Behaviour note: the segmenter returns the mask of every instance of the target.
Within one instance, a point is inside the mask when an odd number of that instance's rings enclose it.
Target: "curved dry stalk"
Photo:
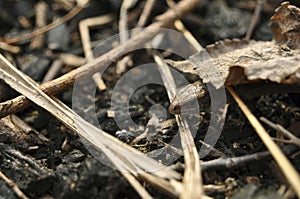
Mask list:
[[[79,32],[80,32],[83,49],[86,59],[89,63],[91,61],[95,58],[94,57],[92,50],[90,35],[89,28],[95,26],[103,25],[108,23],[112,21],[115,18],[110,14],[106,14],[108,15],[104,15],[96,17],[85,19],[80,21],[79,26]],[[100,91],[102,91],[106,89],[106,85],[105,84],[101,77],[101,74],[99,73],[95,73],[92,77],[97,86]]]

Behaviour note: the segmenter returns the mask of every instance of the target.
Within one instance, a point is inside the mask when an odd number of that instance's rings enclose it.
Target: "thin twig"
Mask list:
[[[54,60],[47,72],[42,81],[43,83],[46,82],[50,81],[55,78],[63,66],[63,63],[61,59],[57,59],[55,60]]]
[[[144,27],[149,17],[153,7],[154,7],[155,3],[156,0],[147,0],[143,10],[137,24],[136,28],[140,28]]]
[[[276,124],[270,121],[266,118],[264,117],[260,117],[261,122],[262,121],[275,130],[279,132],[283,135],[289,139],[288,141],[287,139],[288,143],[289,143],[293,144],[299,147],[300,147],[300,139],[284,128],[281,125],[277,124]]]
[[[83,49],[85,56],[88,62],[91,62],[93,59],[94,61],[94,56],[92,50],[90,35],[89,28],[95,26],[103,25],[108,23],[112,21],[114,17],[112,15],[108,14],[109,15],[105,15],[91,18],[85,19],[80,21],[79,26],[79,30],[80,32]],[[101,73],[94,73],[92,77],[97,86],[100,91],[102,91],[106,89],[106,86],[104,82],[101,77]]]
[[[238,157],[226,158],[222,158],[206,161],[201,163],[201,168],[203,172],[206,171],[210,170],[225,169],[231,169],[243,166],[248,164],[254,162],[261,160],[265,160],[270,157],[270,153],[267,151],[265,152],[261,152],[253,154]]]
[[[128,19],[127,14],[129,7],[131,7],[137,2],[134,0],[124,0],[122,4],[120,12],[119,30],[120,34],[120,43],[122,44],[127,40],[129,39],[128,28]],[[154,5],[155,0],[147,0],[147,1],[142,12],[137,25],[136,24],[136,28],[140,28],[144,27],[145,24]],[[116,72],[118,74],[120,74],[125,71],[127,67],[132,65],[133,63],[131,56],[132,55],[128,55],[124,57],[117,63]],[[134,35],[138,33],[138,31],[133,31],[132,35]]]
[[[82,57],[77,56],[69,53],[60,53],[58,57],[62,60],[65,65],[69,65],[73,66],[78,67],[84,64],[85,63],[86,63],[85,59]]]
[[[128,9],[132,8],[137,2],[136,0],[124,0],[122,3],[120,10],[119,28],[120,38],[120,43],[123,44],[127,39],[128,41],[129,36],[128,31]]]
[[[11,44],[26,40],[37,36],[46,32],[66,22],[71,19],[75,16],[87,5],[88,1],[88,0],[85,1],[80,1],[84,3],[81,3],[76,5],[71,11],[61,18],[45,26],[34,31],[19,37],[12,38],[6,39],[8,38],[0,38],[0,40],[8,44]]]
[[[72,85],[76,79],[82,79],[88,77],[92,74],[102,69],[113,60],[117,59],[126,53],[138,47],[143,45],[151,39],[161,31],[161,28],[165,28],[169,26],[177,19],[181,17],[187,13],[191,10],[202,1],[200,0],[186,0],[180,2],[175,6],[167,11],[163,14],[157,17],[157,21],[153,23],[146,28],[131,39],[127,40],[124,44],[117,47],[97,58],[91,62],[84,65],[56,79],[41,85],[40,87],[46,94],[53,95],[58,93]],[[0,103],[0,118],[16,112],[21,110],[31,105],[31,102],[23,96],[18,97],[13,99],[2,103]]]
[[[48,5],[43,1],[39,1],[35,6],[35,12],[36,20],[35,18],[36,27],[37,29],[46,26],[47,20],[47,13]],[[39,35],[38,35],[32,39],[30,45],[30,49],[38,49],[42,48],[45,40],[45,35],[41,34]]]
[[[120,43],[121,45],[125,43],[129,38],[128,27],[128,10],[134,6],[137,2],[136,0],[123,0],[120,10],[119,29]],[[128,55],[124,57],[117,63],[116,69],[116,73],[119,74],[120,74],[126,71],[127,66],[129,66],[132,62],[131,56],[129,55]]]
[[[9,52],[13,54],[16,54],[20,52],[21,50],[22,49],[18,46],[14,46],[1,41],[0,42],[0,49],[2,49]]]
[[[263,152],[259,152],[252,154],[247,154],[242,156],[236,157],[223,157],[211,160],[205,161],[200,163],[201,167],[201,171],[204,172],[213,170],[232,169],[233,169],[248,165],[255,162],[256,163],[260,161],[267,161],[272,158],[272,157],[269,151],[265,151]],[[282,149],[286,155],[290,156],[294,154],[294,153],[298,151],[298,147],[291,145],[287,145],[282,148]],[[173,168],[177,170],[180,169],[184,169],[184,164],[177,164],[172,167]]]
[[[22,199],[29,199],[19,188],[13,181],[8,178],[5,174],[0,171],[0,176],[12,189],[17,196]]]
[[[264,6],[265,0],[257,0],[257,2],[254,13],[252,17],[251,21],[246,34],[245,39],[247,41],[249,41],[256,25],[257,25],[260,15],[261,12]]]
[[[175,28],[179,31],[182,32],[185,37],[199,53],[202,49],[203,51],[203,48],[195,38],[190,32],[191,31],[188,31],[184,25],[181,20],[176,20],[174,23]],[[169,6],[169,7],[173,7],[175,4],[173,0],[167,0],[167,2]]]
[[[257,133],[265,145],[268,149],[279,166],[292,187],[294,188],[294,190],[299,198],[300,198],[300,177],[298,173],[290,162],[280,149],[274,142],[270,136],[263,127],[258,120],[251,112],[246,105],[239,97],[233,89],[229,86],[227,86],[228,91],[229,91],[242,110]]]

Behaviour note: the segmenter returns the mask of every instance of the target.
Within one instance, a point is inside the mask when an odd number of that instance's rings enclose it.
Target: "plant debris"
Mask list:
[[[215,44],[207,46],[203,51],[191,56],[188,60],[175,62],[168,59],[168,63],[175,68],[183,72],[198,75],[203,81],[205,83],[211,82],[218,88],[225,84],[234,85],[251,81],[268,80],[279,83],[299,83],[298,74],[300,67],[300,50],[296,49],[294,50],[287,47],[278,45],[272,41],[252,41],[248,42],[241,40],[226,40],[224,41],[220,41]],[[210,70],[207,70],[207,66],[210,66]],[[295,76],[297,78],[291,78]]]
[[[296,0],[288,2],[264,0],[215,0],[211,1],[191,0],[178,1],[132,0],[85,0],[79,1],[67,0],[45,1],[21,0],[17,1],[3,0],[0,4],[1,11],[0,16],[0,52],[0,198],[177,198],[300,198],[299,183],[300,160],[299,151],[300,97],[299,81],[300,75],[300,3]],[[176,29],[182,39],[178,35],[170,37],[158,28]],[[265,136],[259,133],[258,128],[265,129]],[[74,95],[80,96],[84,100],[74,99]],[[266,125],[260,126],[259,118]],[[123,32],[133,28],[139,28],[129,32]],[[226,96],[225,87],[231,94]],[[222,106],[215,106],[223,100]],[[178,48],[177,54],[171,51]],[[176,69],[168,68],[166,63]],[[88,92],[93,87],[94,93]],[[215,142],[210,141],[219,136]],[[183,40],[188,42],[182,46]]]

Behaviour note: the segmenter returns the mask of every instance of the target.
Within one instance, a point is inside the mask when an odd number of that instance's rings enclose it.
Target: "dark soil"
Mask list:
[[[43,136],[42,138],[32,131],[25,135],[21,133],[16,135],[4,124],[0,122],[0,170],[10,179],[30,198],[140,198],[119,172],[103,164],[94,157],[85,146],[80,138],[69,130],[60,122],[40,107],[34,105],[16,114]],[[168,111],[169,102],[165,87],[155,84],[150,84],[140,87],[130,98],[130,114],[133,121],[142,128],[129,127],[125,129],[119,127],[113,118],[107,116],[107,112],[110,108],[112,93],[117,83],[123,74],[116,74],[116,64],[114,63],[102,74],[107,87],[105,91],[97,91],[95,98],[86,94],[86,99],[91,99],[88,103],[95,103],[96,115],[101,128],[106,132],[111,134],[128,143],[143,132],[150,118],[149,109],[153,108],[153,104],[158,104],[165,109],[165,119],[175,118]],[[118,1],[110,0],[97,1],[93,0],[88,7],[70,21],[66,23],[64,28],[55,33],[47,33],[47,38],[44,46],[38,50],[30,50],[28,41],[19,44],[22,48],[21,53],[10,56],[19,68],[40,83],[49,67],[59,53],[64,52],[84,57],[77,25],[80,19],[111,13],[117,16],[119,7]],[[204,1],[193,12],[182,19],[186,26],[203,46],[222,39],[243,38],[247,30],[254,9],[255,1]],[[226,184],[226,192],[209,192],[208,195],[218,199],[228,196],[235,198],[245,197],[250,198],[283,198],[277,191],[281,185],[287,183],[273,159],[268,158],[236,168],[203,171],[203,184]],[[214,148],[220,153],[212,152],[200,160],[206,161],[219,158],[221,152],[228,157],[235,157],[267,150],[264,145],[228,92],[227,95],[228,111],[222,134]],[[281,125],[299,135],[300,110],[299,93],[277,93],[245,98],[245,102],[253,112],[256,117],[264,116],[273,122]],[[22,27],[16,18],[23,15],[31,24],[35,23],[34,5],[35,1],[22,0],[18,1],[0,1],[1,12],[0,16],[1,36],[19,35],[30,30]],[[175,123],[163,132],[159,132],[138,142],[134,147],[157,158],[156,154],[150,153],[162,147],[174,138],[178,129]],[[281,1],[267,1],[268,8],[264,9],[258,25],[253,35],[254,40],[272,40],[272,33],[268,26],[274,9],[279,6]],[[210,100],[208,96],[203,100],[198,101],[202,112],[191,116],[201,121],[194,141],[199,149],[202,144],[198,140],[203,140],[210,121]],[[91,30],[91,39],[98,42],[118,33],[118,19],[107,25]],[[138,65],[154,62],[144,49],[131,53],[134,64],[129,70]],[[52,1],[46,1],[49,7],[48,22],[55,17],[66,15],[67,11],[63,9],[57,9],[57,4]],[[0,100],[4,101],[19,95],[0,81]],[[0,198],[17,198],[14,191],[0,178]],[[69,89],[56,96],[72,108],[72,88]],[[156,15],[168,9],[163,1],[158,1],[154,8],[149,24]],[[86,105],[73,107],[73,109],[89,120],[89,109]],[[169,198],[165,195],[149,185],[144,184],[148,191],[156,198]],[[126,124],[128,118],[124,114],[124,107],[117,107],[115,114]],[[299,172],[300,158],[299,153],[288,156]],[[121,88],[124,93],[120,92],[116,103],[122,104],[126,97],[126,84]],[[140,12],[145,2],[141,0],[131,11]],[[58,75],[59,76],[71,70],[72,66],[64,66]],[[52,38],[52,42],[62,44],[52,49],[48,38]],[[276,132],[267,126],[265,127],[272,136],[276,138]],[[185,75],[190,82],[197,81],[197,77]],[[148,74],[142,71],[136,78],[145,78]],[[135,26],[138,18],[134,18],[130,23],[131,28]],[[67,36],[63,44],[59,41],[62,34]],[[295,5],[299,6],[299,1],[289,1]],[[176,162],[183,163],[183,158],[179,157]],[[179,167],[178,171],[183,172]]]

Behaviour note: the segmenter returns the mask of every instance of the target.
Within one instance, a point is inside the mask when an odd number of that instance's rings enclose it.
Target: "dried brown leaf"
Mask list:
[[[300,9],[295,6],[289,4],[291,3],[288,2],[283,2],[280,7],[275,10],[275,14],[271,17],[272,22],[271,24],[271,28],[274,34],[274,38],[276,42],[280,44],[285,43],[289,48],[296,49],[300,49]]]
[[[214,86],[218,88],[225,84],[230,85],[234,85],[250,81],[263,80],[267,80],[279,83],[300,83],[300,9],[284,1],[280,7],[276,9],[275,13],[272,18],[271,28],[274,33],[274,37],[275,41],[252,41],[248,42],[244,40],[237,39],[220,41],[208,46],[203,50],[189,57],[188,60],[175,62],[170,60],[167,61],[170,65],[183,72],[197,75],[206,83],[211,82]]]
[[[294,76],[300,68],[300,50],[298,49],[293,50],[286,47],[280,46],[271,41],[267,42],[261,41],[251,41],[248,43],[244,41],[234,40],[225,40],[206,47],[206,52],[205,50],[193,55],[188,60],[179,62],[169,61],[167,62],[177,69],[183,72],[198,75],[203,81],[205,83],[211,82],[217,87],[227,84],[233,85],[249,81],[264,80],[268,80],[279,83],[286,82],[293,83],[300,82],[299,75]],[[292,80],[288,77],[294,75]]]

